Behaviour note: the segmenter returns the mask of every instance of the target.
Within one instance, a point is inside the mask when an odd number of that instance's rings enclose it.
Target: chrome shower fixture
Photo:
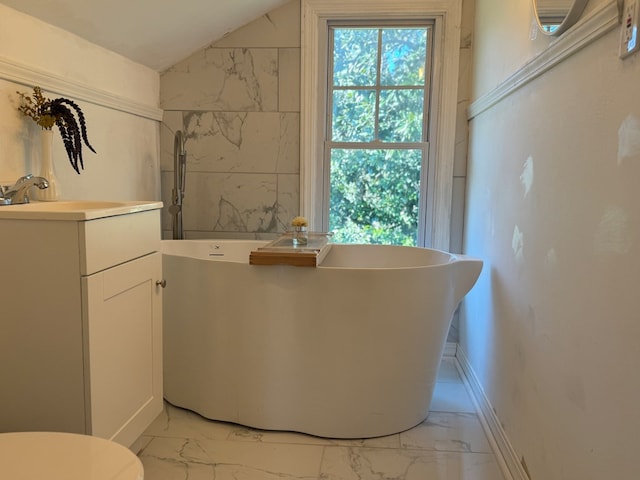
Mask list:
[[[185,190],[186,178],[186,153],[184,136],[182,131],[178,130],[175,134],[174,139],[174,186],[172,190],[172,204],[169,208],[169,211],[172,216],[172,221],[173,239],[184,239],[184,234],[182,216],[182,209]]]

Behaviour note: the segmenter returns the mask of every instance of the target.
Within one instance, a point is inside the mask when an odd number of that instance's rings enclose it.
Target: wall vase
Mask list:
[[[33,189],[37,199],[43,201],[53,201],[58,200],[60,194],[58,181],[54,170],[52,150],[53,137],[53,133],[52,129],[42,129],[40,134],[41,150],[41,166],[39,176],[43,177],[47,180],[49,185],[48,188],[42,189]]]

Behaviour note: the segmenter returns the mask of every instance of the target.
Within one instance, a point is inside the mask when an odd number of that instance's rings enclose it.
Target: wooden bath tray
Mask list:
[[[277,239],[254,251],[250,252],[249,264],[254,265],[287,265],[314,267],[319,266],[331,247],[329,240],[332,234],[324,233],[308,233],[308,245],[300,246],[293,246],[293,233],[286,233]]]

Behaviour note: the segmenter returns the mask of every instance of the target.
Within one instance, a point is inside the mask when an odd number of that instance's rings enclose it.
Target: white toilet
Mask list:
[[[0,433],[0,479],[43,480],[144,480],[142,464],[136,455],[124,446],[105,439],[79,434],[44,432],[17,432],[13,433]]]

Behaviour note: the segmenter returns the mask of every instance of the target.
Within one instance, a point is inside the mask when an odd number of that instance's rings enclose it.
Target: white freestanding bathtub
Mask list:
[[[333,245],[320,267],[249,266],[249,253],[266,242],[231,240],[167,240],[162,242],[164,276],[167,282],[164,292],[164,396],[169,403],[195,411],[210,419],[233,422],[261,429],[297,431],[330,438],[364,438],[396,433],[415,426],[426,419],[450,322],[458,303],[473,286],[483,266],[480,260],[423,248],[374,245]]]

